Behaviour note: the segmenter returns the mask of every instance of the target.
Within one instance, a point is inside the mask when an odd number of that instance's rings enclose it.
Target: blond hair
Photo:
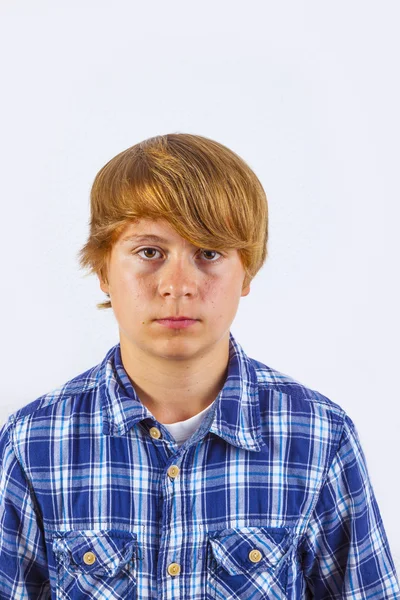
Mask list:
[[[107,266],[113,245],[127,225],[141,218],[164,219],[185,239],[198,247],[215,250],[237,249],[245,271],[244,288],[248,285],[265,262],[267,255],[268,227],[268,206],[265,192],[257,176],[242,158],[225,146],[211,139],[198,135],[183,133],[172,133],[149,138],[121,152],[105,164],[96,175],[90,192],[90,231],[87,241],[78,254],[80,267],[100,276],[103,281],[107,281]],[[99,309],[111,308],[111,300],[96,304]]]

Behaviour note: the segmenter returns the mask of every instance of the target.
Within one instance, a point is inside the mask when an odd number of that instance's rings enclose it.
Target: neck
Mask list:
[[[177,360],[153,354],[144,348],[132,344],[121,335],[120,343],[123,366],[140,400],[160,423],[172,423],[185,420],[197,414],[206,408],[215,400],[223,386],[227,377],[229,358],[229,331],[226,336],[201,354],[184,360]]]

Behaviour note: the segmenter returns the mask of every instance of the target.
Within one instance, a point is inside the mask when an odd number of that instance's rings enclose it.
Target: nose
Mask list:
[[[181,296],[192,296],[197,293],[198,285],[198,271],[196,265],[194,265],[191,259],[184,256],[174,258],[170,258],[168,263],[164,264],[159,275],[159,291],[162,296],[171,296],[177,298]]]

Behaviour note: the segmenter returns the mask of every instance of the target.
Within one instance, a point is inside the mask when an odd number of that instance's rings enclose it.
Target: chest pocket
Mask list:
[[[292,547],[292,541],[293,537],[290,529],[285,527],[247,527],[236,529],[227,529],[209,534],[208,547],[207,599],[231,600],[235,599],[268,600],[282,600],[287,598],[286,591],[289,564],[288,560]]]
[[[112,529],[108,530],[79,530],[64,532],[56,532],[53,536],[53,546],[57,575],[57,589],[56,596],[57,600],[84,600],[96,598],[96,600],[113,600],[132,599],[136,598],[136,579],[137,539],[136,534],[120,530]]]

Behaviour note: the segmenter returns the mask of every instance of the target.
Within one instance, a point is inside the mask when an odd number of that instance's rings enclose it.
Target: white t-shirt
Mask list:
[[[166,424],[162,424],[167,428],[174,438],[179,446],[180,446],[200,427],[201,423],[206,415],[213,405],[215,401],[204,410],[190,418],[186,420],[174,423]]]

